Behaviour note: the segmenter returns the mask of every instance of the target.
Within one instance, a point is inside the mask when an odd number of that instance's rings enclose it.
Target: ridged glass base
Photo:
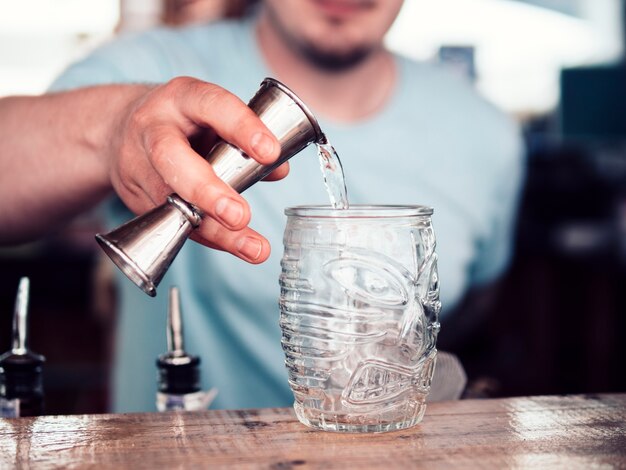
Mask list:
[[[398,410],[381,413],[377,415],[370,414],[365,416],[330,413],[317,409],[306,408],[296,401],[293,408],[300,422],[310,427],[326,431],[353,433],[375,433],[395,431],[411,427],[419,423],[423,418],[426,408],[426,404],[422,402],[414,402]]]

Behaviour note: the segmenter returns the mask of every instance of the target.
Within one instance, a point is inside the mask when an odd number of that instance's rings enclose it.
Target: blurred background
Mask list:
[[[487,98],[521,122],[527,144],[527,178],[518,219],[514,260],[493,301],[468,315],[462,324],[442,330],[440,347],[457,353],[469,376],[468,397],[491,397],[537,394],[626,392],[626,207],[626,66],[623,59],[626,42],[626,0],[407,0],[387,39],[390,48],[416,59],[438,62],[469,80]],[[99,223],[85,215],[64,231],[38,243],[0,248],[0,352],[9,349],[13,303],[20,276],[31,277],[31,347],[47,357],[44,380],[48,414],[96,413],[107,411],[110,348],[115,325],[111,264],[101,258],[93,238]],[[0,0],[0,94],[40,94],[67,65],[119,32],[139,30],[162,24],[177,25],[239,15],[249,2],[240,0],[23,0],[18,2]]]

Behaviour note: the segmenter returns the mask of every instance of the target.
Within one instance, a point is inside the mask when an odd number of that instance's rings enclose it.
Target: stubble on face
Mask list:
[[[272,5],[266,2],[265,6],[269,22],[271,26],[284,43],[296,54],[303,58],[311,65],[323,71],[333,73],[340,73],[354,68],[366,60],[378,47],[370,45],[357,46],[345,51],[339,51],[327,50],[319,46],[312,42],[296,36],[283,23]],[[340,26],[342,20],[336,19],[328,19],[330,26]]]

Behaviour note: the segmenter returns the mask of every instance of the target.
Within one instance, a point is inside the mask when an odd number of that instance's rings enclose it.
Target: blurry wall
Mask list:
[[[94,47],[111,36],[119,18],[119,3],[115,0],[91,0],[87,2],[80,0],[22,0],[13,2],[0,2],[0,96],[11,94],[36,94],[45,91],[53,78],[61,72],[68,63],[85,54]]]

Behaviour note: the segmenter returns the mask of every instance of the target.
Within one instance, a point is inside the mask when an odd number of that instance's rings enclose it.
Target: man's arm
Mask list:
[[[94,205],[111,191],[108,166],[104,156],[106,142],[114,127],[113,116],[119,116],[128,103],[146,91],[144,86],[111,86],[36,97],[11,97],[0,99],[0,201],[0,241],[4,243],[17,242],[36,237],[51,228]]]
[[[222,88],[190,78],[176,78],[161,86],[133,85],[105,85],[34,97],[11,97],[0,100],[0,243],[12,243],[35,237],[97,203],[114,189],[132,212],[142,213],[163,202],[168,194],[175,192],[208,214],[194,238],[207,246],[228,251],[250,262],[259,263],[269,257],[269,243],[249,227],[250,210],[244,199],[216,176],[209,164],[191,148],[188,139],[208,129],[235,145],[260,162],[267,164],[279,156],[279,143],[255,114],[239,99]],[[287,167],[281,167],[272,175],[276,179],[286,175]]]

